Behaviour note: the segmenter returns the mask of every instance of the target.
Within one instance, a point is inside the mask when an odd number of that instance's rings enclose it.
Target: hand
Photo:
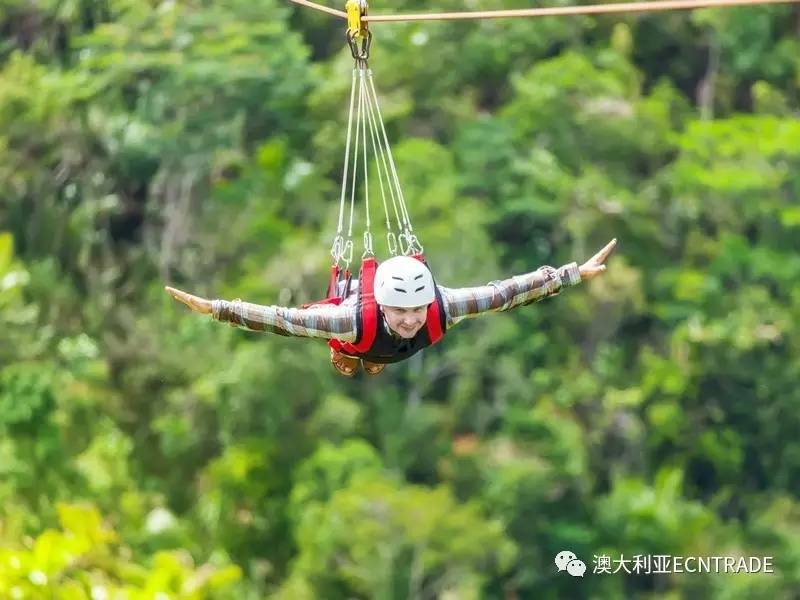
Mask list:
[[[189,294],[180,290],[166,286],[165,289],[172,297],[186,305],[194,311],[203,314],[211,314],[212,310],[212,304],[210,300]]]
[[[585,263],[579,267],[579,270],[582,280],[589,280],[605,272],[607,267],[603,263],[615,248],[618,240],[614,238],[602,249]]]

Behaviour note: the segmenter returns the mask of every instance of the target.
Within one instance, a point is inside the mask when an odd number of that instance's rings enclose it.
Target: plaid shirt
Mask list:
[[[339,305],[318,305],[303,309],[260,305],[240,301],[213,300],[212,305],[212,318],[249,330],[273,333],[288,336],[331,338],[347,342],[355,342],[357,334],[357,293],[352,293]],[[546,265],[530,273],[499,281],[493,281],[484,286],[461,288],[438,287],[443,300],[447,329],[466,318],[490,312],[500,312],[536,302],[559,293],[563,287],[575,285],[581,281],[578,264],[574,262],[557,269]]]

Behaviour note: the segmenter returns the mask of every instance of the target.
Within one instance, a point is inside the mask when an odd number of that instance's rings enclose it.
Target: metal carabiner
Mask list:
[[[369,30],[365,30],[365,33],[357,32],[359,33],[353,34],[349,29],[346,33],[346,39],[351,51],[353,58],[357,61],[366,62],[369,58],[369,53],[372,39],[372,35]],[[357,37],[361,37],[361,48],[359,48]]]
[[[345,262],[345,267],[348,269],[352,261],[353,251],[353,244],[352,240],[348,240],[345,244],[343,250],[341,259]]]
[[[364,251],[362,255],[362,259],[368,256],[374,256],[373,247],[373,240],[371,232],[365,231],[363,235]]]
[[[402,255],[408,255],[412,247],[412,242],[410,237],[404,232],[399,235],[398,238],[400,249]]]
[[[391,256],[395,256],[397,253],[397,240],[394,232],[390,231],[387,234],[387,243]]]
[[[337,234],[332,244],[330,253],[334,261],[334,263],[338,265],[342,257],[344,250],[343,245],[344,241],[341,235]]]
[[[415,254],[423,254],[424,249],[420,242],[415,234],[411,234],[411,244],[410,248],[413,250]]]

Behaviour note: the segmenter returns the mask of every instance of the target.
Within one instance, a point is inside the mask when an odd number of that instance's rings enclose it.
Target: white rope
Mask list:
[[[357,61],[357,67],[352,70],[351,90],[344,164],[337,231],[330,251],[337,265],[342,259],[349,266],[352,259],[353,247],[353,225],[355,221],[355,198],[358,186],[359,161],[363,163],[365,204],[364,255],[373,255],[368,173],[369,169],[367,131],[368,127],[377,169],[382,206],[386,221],[388,250],[394,256],[399,245],[402,254],[421,252],[422,248],[413,232],[410,216],[405,201],[397,169],[379,103],[372,73],[365,61]],[[350,186],[350,211],[346,236],[342,235],[346,197],[348,185]],[[398,235],[393,234],[385,187],[389,189]],[[358,77],[358,99],[356,104],[355,93],[356,77]],[[352,165],[349,164],[352,144]],[[384,187],[384,174],[387,178]]]
[[[355,195],[358,167],[358,149],[360,141],[360,128],[362,119],[363,103],[363,95],[359,93],[359,98],[356,117],[355,148],[353,156],[353,184],[351,188],[350,215],[348,233],[348,239],[352,239],[352,227],[354,219],[354,211]],[[359,70],[359,85],[361,85],[361,74]]]
[[[360,114],[361,120],[362,147],[363,153],[364,183],[364,190],[366,210],[365,247],[365,252],[370,251],[372,249],[367,247],[372,245],[367,242],[367,238],[370,233],[371,222],[369,200],[368,168],[367,155],[368,146],[366,136],[367,115],[366,104],[366,93],[364,80],[365,70],[362,65],[360,69],[359,85],[360,98],[362,110]]]
[[[383,146],[377,133],[377,127],[373,110],[372,102],[368,102],[366,111],[370,132],[370,137],[376,160],[377,171],[382,203],[384,210],[387,231],[391,233],[391,225],[383,180],[383,172],[387,172],[387,185],[390,181]],[[399,231],[399,216],[395,205],[395,214],[397,217],[398,229]],[[371,76],[371,70],[368,70],[368,76]],[[390,193],[393,193],[391,186],[389,186]]]
[[[344,250],[343,245],[343,240],[341,236],[343,224],[346,191],[349,162],[350,144],[352,128],[353,114],[353,108],[355,96],[356,68],[352,69],[351,87],[346,141],[345,156],[343,170],[339,212],[338,218],[337,233],[332,246],[331,252],[336,263],[341,259]]]
[[[384,128],[383,120],[380,115],[380,109],[377,104],[377,100],[370,93],[369,113],[375,126],[376,138],[381,151],[381,160],[384,172],[386,176],[396,223],[397,231],[400,232],[402,225],[402,217],[398,207],[398,198],[400,194],[399,185],[397,179],[393,177],[387,157],[391,151],[387,141],[384,145],[384,139],[378,131],[378,122],[381,126],[381,132]],[[371,86],[374,86],[372,70],[368,70],[368,77]]]
[[[369,81],[373,100],[377,113],[384,141],[389,159],[389,163],[391,168],[392,177],[398,193],[398,201],[402,218],[402,224],[409,232],[413,231],[401,188],[397,171],[390,145],[389,144],[375,88],[373,79],[371,77]]]

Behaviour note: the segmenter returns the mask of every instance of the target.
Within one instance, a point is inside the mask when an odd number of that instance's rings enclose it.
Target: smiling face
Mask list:
[[[413,338],[425,324],[427,316],[427,306],[422,306],[410,308],[405,308],[385,306],[381,306],[384,315],[388,325],[391,330],[402,338],[409,339]]]

